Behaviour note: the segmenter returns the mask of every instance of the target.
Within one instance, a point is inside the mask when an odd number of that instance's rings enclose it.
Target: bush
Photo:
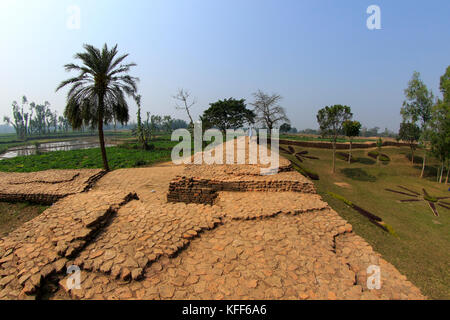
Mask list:
[[[336,156],[337,158],[344,161],[348,162],[349,154],[350,153],[338,152],[337,151]],[[351,162],[352,163],[358,162],[358,158],[352,155]]]
[[[129,150],[137,150],[142,148],[140,144],[136,143],[135,143],[126,142],[121,144],[120,143],[119,148],[121,148]]]
[[[137,143],[125,142],[127,143],[120,144],[119,147],[124,149],[131,150],[141,150],[152,151],[156,149],[154,144],[150,143],[151,144],[146,144],[142,145],[141,143]]]
[[[144,150],[148,151],[152,151],[155,150],[155,145],[151,143],[149,144],[145,144],[144,146]]]
[[[368,156],[373,157],[371,158],[377,159],[377,158],[379,154],[379,152],[374,150],[368,153]],[[390,160],[389,156],[385,154],[381,154],[380,157],[380,161],[385,162],[391,161]]]
[[[347,177],[353,180],[368,182],[374,182],[376,181],[376,177],[366,172],[364,169],[360,168],[343,168],[345,169],[341,169],[341,173]]]
[[[134,164],[134,167],[139,167],[144,166],[148,164],[147,161],[143,160],[136,160]]]

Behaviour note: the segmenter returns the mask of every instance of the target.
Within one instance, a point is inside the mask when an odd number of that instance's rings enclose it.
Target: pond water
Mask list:
[[[65,141],[44,143],[35,145],[31,145],[16,147],[11,148],[2,154],[0,154],[0,160],[13,158],[19,156],[24,156],[33,155],[37,153],[37,151],[41,152],[62,151],[74,150],[83,149],[98,148],[100,147],[99,143],[94,140],[73,140],[69,141]],[[108,144],[107,142],[106,146],[109,147],[114,146],[114,144]]]

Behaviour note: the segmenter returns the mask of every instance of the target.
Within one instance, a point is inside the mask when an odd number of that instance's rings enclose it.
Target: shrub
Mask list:
[[[373,157],[371,158],[377,159],[377,158],[379,154],[379,152],[375,150],[368,152],[368,156]],[[380,154],[380,161],[385,162],[391,161],[390,160],[390,159],[388,155],[384,154]]]
[[[347,153],[341,152],[337,152],[336,155],[337,158],[344,161],[348,162],[349,154]],[[351,163],[358,162],[358,158],[353,156],[352,154]]]
[[[136,160],[133,166],[135,167],[139,167],[147,165],[147,161],[143,160]]]

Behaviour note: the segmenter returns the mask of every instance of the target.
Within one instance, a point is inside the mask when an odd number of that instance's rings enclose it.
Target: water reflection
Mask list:
[[[33,155],[37,153],[37,152],[41,153],[55,151],[63,151],[83,149],[97,148],[101,147],[98,142],[79,140],[72,140],[70,141],[52,142],[10,148],[4,153],[0,155],[0,159],[8,159],[13,158],[19,156],[24,156]],[[115,146],[112,144],[106,144],[107,147]]]

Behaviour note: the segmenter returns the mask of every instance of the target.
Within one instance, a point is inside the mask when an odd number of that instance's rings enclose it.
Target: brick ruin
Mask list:
[[[232,192],[295,192],[316,194],[316,190],[312,182],[294,170],[289,160],[281,157],[277,154],[279,164],[278,173],[270,175],[262,175],[260,170],[268,167],[268,165],[254,164],[248,164],[249,154],[248,148],[249,142],[248,138],[242,137],[238,139],[245,139],[245,164],[215,164],[209,165],[195,164],[187,165],[184,170],[183,175],[178,176],[170,182],[167,198],[168,202],[199,203],[213,205],[217,198],[219,192],[225,191]],[[235,151],[242,147],[236,141],[235,146]],[[223,151],[226,153],[225,146]]]
[[[45,205],[50,205],[69,195],[88,191],[106,172],[99,169],[86,169],[84,170],[51,170],[29,173],[0,173],[0,201],[9,202],[28,202]]]
[[[282,192],[289,191],[307,193],[316,193],[314,186],[310,182],[301,180],[263,179],[256,180],[251,177],[240,178],[242,180],[220,180],[181,176],[172,180],[169,186],[169,191],[167,197],[168,201],[173,202],[200,203],[212,205],[215,201],[219,192],[223,191],[240,192]],[[290,173],[295,175],[295,172]]]

